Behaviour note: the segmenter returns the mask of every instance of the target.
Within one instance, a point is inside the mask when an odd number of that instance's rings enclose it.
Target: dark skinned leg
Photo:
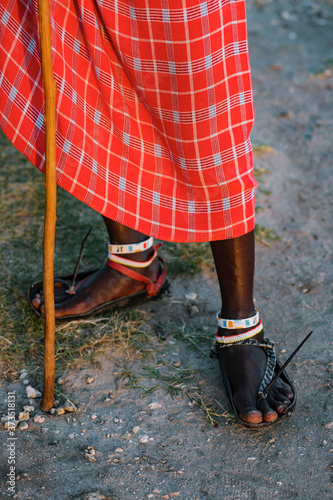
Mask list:
[[[248,422],[255,423],[266,421],[274,421],[289,405],[293,396],[290,387],[279,379],[269,392],[268,398],[257,407],[256,400],[257,391],[265,368],[266,356],[262,349],[252,346],[235,346],[222,350],[222,360],[233,390],[235,405],[239,413],[240,418]],[[232,319],[242,319],[255,315],[255,310],[253,301],[254,253],[254,231],[245,235],[229,240],[210,242],[213,254],[221,292],[222,304],[221,317]],[[234,330],[219,329],[219,334],[224,335],[231,335],[236,334]],[[253,337],[262,341],[263,332]],[[246,329],[236,331],[240,333]]]
[[[55,313],[57,317],[83,313],[100,304],[137,292],[144,288],[144,284],[130,278],[109,267],[105,264],[95,273],[90,276],[80,287],[76,294],[71,296],[66,293],[63,284],[55,282]],[[146,235],[104,217],[103,217],[109,236],[110,243],[115,244],[125,244],[141,242],[148,238]],[[132,268],[137,272],[146,276],[154,282],[159,274],[159,263],[156,258],[147,268]],[[128,259],[139,261],[146,261],[152,257],[154,251],[151,247],[149,250],[128,255]],[[42,293],[33,298],[33,303],[36,308],[39,308],[42,313],[44,309]]]

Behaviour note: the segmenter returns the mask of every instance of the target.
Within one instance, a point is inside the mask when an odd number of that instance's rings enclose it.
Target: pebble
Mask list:
[[[30,382],[29,379],[25,379],[24,381],[23,379],[23,384],[25,385],[29,385]]]
[[[24,370],[21,370],[19,378],[21,381],[27,378],[28,374],[28,371],[26,369],[22,369]]]
[[[69,434],[68,438],[71,439],[72,439],[76,436],[73,434]]]
[[[35,407],[30,405],[27,405],[23,407],[23,410],[27,412],[33,412],[35,409]]]
[[[185,297],[187,300],[191,300],[195,301],[197,298],[197,294],[193,292],[190,293],[186,294],[185,293]]]
[[[35,417],[33,419],[35,423],[42,423],[46,420],[45,419],[42,415],[35,415]]]
[[[19,421],[28,420],[30,416],[28,411],[22,411],[24,412],[20,412],[18,418]]]
[[[85,382],[88,384],[92,384],[90,383],[94,382],[95,378],[93,376],[87,375],[85,377]]]
[[[57,380],[57,382],[59,385],[63,385],[66,381],[66,378],[64,376],[60,376]]]
[[[84,500],[106,500],[106,497],[103,495],[98,491],[90,493],[88,493],[84,498]]]
[[[178,361],[173,363],[173,366],[177,367],[178,369],[181,365],[181,363],[178,359]]]
[[[23,421],[19,423],[18,428],[20,430],[27,430],[28,428],[29,427],[27,422],[25,421]]]
[[[50,408],[49,413],[52,415],[56,413],[56,409],[54,408]]]
[[[143,436],[139,439],[140,443],[144,444],[148,443],[149,439],[150,438],[146,435]]]
[[[58,416],[61,415],[63,415],[65,413],[65,409],[62,407],[58,408],[57,408],[56,412]]]
[[[91,415],[91,419],[93,420],[97,419],[98,415],[95,413]]]
[[[189,313],[190,317],[192,317],[196,315],[200,312],[198,307],[195,305],[193,305],[189,307]]]
[[[28,385],[26,388],[26,393],[28,398],[34,398],[32,399],[39,398],[42,396],[41,392],[33,388],[32,386]]]
[[[91,462],[95,462],[97,460],[95,455],[96,455],[95,449],[91,446],[88,446],[84,453],[84,457],[85,457],[87,461]]]
[[[160,403],[154,402],[152,403],[151,403],[147,406],[151,407],[149,408],[153,410],[158,409],[159,409],[163,406]]]
[[[9,420],[11,421],[6,421],[4,425],[4,428],[7,429],[11,430],[15,430],[19,422],[18,420]]]
[[[75,411],[75,407],[71,404],[68,404],[63,407],[66,412],[73,412]]]
[[[333,420],[332,422],[325,424],[325,428],[328,429],[329,429],[333,428]]]
[[[133,433],[136,434],[140,431],[140,427],[139,426],[135,426],[132,430]]]
[[[115,453],[122,453],[124,450],[121,448],[119,447],[115,449]]]

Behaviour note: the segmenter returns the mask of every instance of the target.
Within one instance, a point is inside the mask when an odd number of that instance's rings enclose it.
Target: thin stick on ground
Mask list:
[[[44,234],[43,273],[44,312],[45,318],[44,353],[44,388],[41,409],[46,412],[53,406],[54,402],[55,356],[54,357],[55,340],[54,280],[54,254],[56,211],[56,91],[56,85],[53,74],[52,65],[50,22],[48,0],[39,0],[38,6],[39,14],[39,29],[41,48],[41,56],[42,72],[45,100],[45,207]]]

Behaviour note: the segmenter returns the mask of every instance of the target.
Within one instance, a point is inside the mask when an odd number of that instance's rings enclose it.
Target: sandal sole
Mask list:
[[[135,306],[146,302],[150,300],[158,300],[169,288],[170,284],[169,280],[165,280],[157,294],[153,296],[149,296],[148,292],[144,290],[129,295],[125,297],[118,298],[95,307],[83,313],[63,316],[55,319],[58,322],[85,318],[95,314],[122,308]],[[43,280],[30,286],[27,291],[27,300],[30,307],[35,314],[39,317],[44,318],[44,316],[32,303],[33,297],[43,289]],[[96,269],[92,271],[82,272],[77,274],[77,281],[81,281],[97,271]],[[54,278],[71,282],[73,278],[73,274]]]

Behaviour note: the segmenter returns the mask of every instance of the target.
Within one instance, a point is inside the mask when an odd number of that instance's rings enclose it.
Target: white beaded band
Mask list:
[[[255,326],[259,323],[259,313],[256,309],[256,314],[253,316],[249,318],[241,319],[227,319],[221,318],[219,317],[219,313],[217,313],[216,317],[218,322],[218,326],[221,328],[228,329],[234,329],[247,328]]]
[[[148,249],[152,247],[154,242],[154,241],[153,237],[151,237],[146,240],[142,242],[132,244],[120,245],[115,245],[109,244],[109,254],[128,254],[140,252]]]
[[[125,258],[120,257],[120,256],[109,253],[108,260],[121,264],[128,267],[143,268],[148,267],[153,261],[156,258],[157,254],[157,248],[155,248],[153,256],[149,260],[145,261],[135,261]]]
[[[249,339],[262,331],[263,327],[262,321],[260,320],[258,325],[254,328],[243,333],[235,335],[229,336],[219,336],[217,332],[215,335],[215,337],[218,343],[220,343],[227,344]]]

